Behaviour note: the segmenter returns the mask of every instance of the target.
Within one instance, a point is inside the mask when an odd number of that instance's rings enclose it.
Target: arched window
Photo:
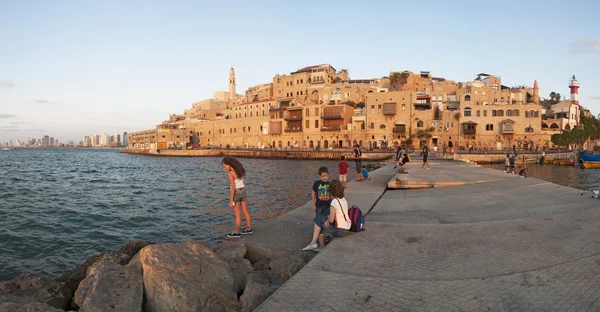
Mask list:
[[[496,110],[492,110],[492,116],[498,116],[497,113],[497,111]]]
[[[526,127],[525,129],[525,133],[533,133],[534,131],[535,130],[531,127]]]
[[[324,147],[326,150],[329,146],[328,140],[325,140],[324,143]]]
[[[465,101],[471,101],[471,99],[470,95],[466,95],[465,97]]]
[[[493,131],[494,129],[494,128],[493,124],[487,124],[486,127],[486,131]]]
[[[380,129],[386,129],[386,125],[385,124],[381,124],[380,127]]]
[[[289,141],[287,141],[287,146],[290,147],[291,146],[291,142]]]
[[[417,127],[420,128],[422,128],[424,126],[424,122],[421,120],[420,119],[417,123]]]
[[[466,107],[464,110],[464,114],[462,114],[466,117],[470,117],[471,115],[471,109],[470,107]]]
[[[513,112],[513,116],[519,116],[519,110],[514,110]]]
[[[506,116],[512,116],[512,111],[511,110],[507,110],[506,112]]]
[[[312,148],[314,148],[314,142],[311,140],[309,143],[309,147]]]
[[[374,122],[371,122],[370,125],[370,129],[374,129],[375,127]]]
[[[498,110],[498,116],[502,117],[503,115],[504,117],[504,111],[502,110]]]
[[[552,129],[559,129],[559,127],[556,123],[552,123],[550,127]]]
[[[278,148],[282,148],[282,141],[278,141]]]
[[[545,123],[542,124],[542,129],[547,129],[548,127],[549,126]]]
[[[565,125],[565,130],[570,130],[571,128],[569,124]]]

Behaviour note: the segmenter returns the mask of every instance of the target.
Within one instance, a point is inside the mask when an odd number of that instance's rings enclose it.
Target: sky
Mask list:
[[[580,104],[598,115],[600,110],[600,1],[557,1],[553,0],[505,1],[325,1],[57,1],[0,0],[0,142],[53,136],[63,142],[71,140],[79,142],[84,135],[130,132],[151,129],[174,113],[181,114],[195,102],[213,97],[213,91],[228,90],[229,67],[235,67],[239,95],[249,86],[271,82],[275,74],[287,74],[305,66],[327,63],[338,69],[347,68],[353,80],[387,76],[391,70],[430,71],[433,76],[459,81],[472,81],[481,72],[501,76],[504,86],[531,85],[538,79],[541,97],[547,97],[552,90],[567,96],[570,77],[575,74],[580,84]]]

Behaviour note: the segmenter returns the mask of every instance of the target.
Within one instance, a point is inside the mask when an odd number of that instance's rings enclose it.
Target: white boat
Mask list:
[[[12,150],[10,148],[2,148],[3,152],[4,151]]]

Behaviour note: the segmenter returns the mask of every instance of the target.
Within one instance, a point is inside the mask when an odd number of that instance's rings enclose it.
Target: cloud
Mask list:
[[[33,102],[37,104],[53,105],[54,103],[48,100],[40,99],[33,99]]]
[[[0,88],[13,88],[15,87],[15,83],[13,81],[7,80],[0,80]]]
[[[581,38],[576,41],[571,43],[571,50],[574,52],[583,52],[600,53],[600,34],[596,39]]]
[[[26,122],[22,121],[14,121],[9,124],[15,125],[22,124],[26,124]]]
[[[5,119],[8,118],[13,118],[17,116],[13,114],[0,114],[0,119],[5,118]]]

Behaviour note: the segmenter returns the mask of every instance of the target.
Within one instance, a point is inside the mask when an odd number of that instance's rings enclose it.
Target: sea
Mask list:
[[[38,273],[54,278],[76,267],[89,256],[111,250],[117,250],[129,240],[149,240],[159,242],[178,242],[197,239],[213,245],[219,244],[228,232],[233,231],[234,219],[232,209],[228,206],[229,186],[226,174],[221,165],[221,158],[211,157],[186,158],[154,157],[126,154],[117,149],[57,149],[24,149],[0,150],[0,281],[9,280],[26,273]],[[248,195],[248,205],[254,224],[260,224],[268,219],[309,202],[312,183],[319,178],[318,171],[319,166],[327,166],[333,178],[337,176],[337,161],[250,159],[241,159],[248,174],[244,179]],[[349,179],[356,179],[356,173],[349,169]]]

